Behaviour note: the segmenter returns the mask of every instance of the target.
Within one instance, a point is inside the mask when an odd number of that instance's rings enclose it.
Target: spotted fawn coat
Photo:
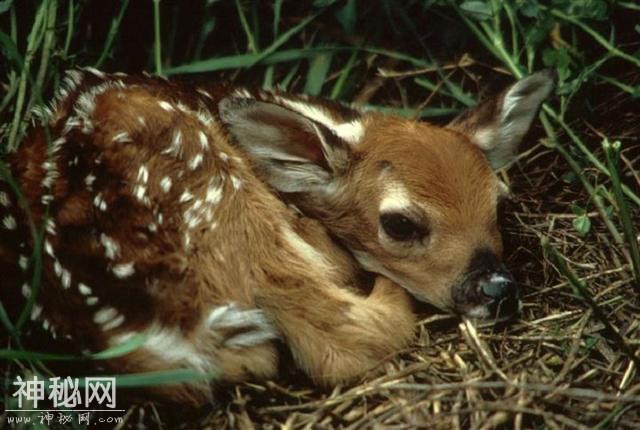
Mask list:
[[[443,127],[358,111],[333,103],[266,91],[249,91],[224,85],[198,88],[147,76],[136,77],[87,69],[69,71],[51,106],[41,110],[41,123],[31,128],[17,151],[6,158],[12,180],[0,182],[0,269],[3,273],[1,300],[15,310],[25,305],[17,291],[31,304],[30,315],[55,337],[67,338],[87,351],[99,351],[143,334],[144,344],[132,353],[105,362],[109,372],[138,372],[187,367],[209,374],[215,382],[275,377],[277,366],[276,342],[285,342],[298,366],[318,383],[331,384],[355,378],[407,344],[412,337],[414,320],[409,294],[445,309],[477,317],[495,316],[501,306],[513,314],[518,292],[500,262],[501,247],[494,211],[503,189],[493,170],[507,163],[553,83],[547,72],[533,75]],[[186,384],[154,390],[171,401],[201,403],[209,396],[206,384]],[[362,292],[362,268],[379,274],[370,293]],[[41,282],[31,282],[40,272]]]

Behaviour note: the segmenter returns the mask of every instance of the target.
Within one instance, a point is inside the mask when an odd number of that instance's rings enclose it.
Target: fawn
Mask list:
[[[116,345],[141,332],[145,343],[132,353],[106,361],[110,371],[122,373],[187,367],[214,374],[216,380],[231,381],[275,376],[278,358],[275,346],[280,338],[291,351],[296,364],[320,385],[352,380],[410,342],[415,321],[410,296],[449,311],[477,318],[503,317],[517,312],[519,299],[515,284],[500,262],[501,240],[496,221],[496,205],[506,191],[493,170],[508,164],[541,104],[554,86],[550,72],[533,74],[442,127],[373,112],[365,113],[333,102],[269,91],[240,89],[226,85],[193,87],[153,77],[107,74],[91,68],[69,71],[51,107],[42,110],[42,124],[33,126],[17,151],[6,158],[14,182],[0,182],[0,267],[4,273],[2,301],[16,305],[17,288],[29,299],[35,263],[37,226],[42,226],[42,281],[30,314],[55,336],[65,337],[93,352]],[[207,385],[186,384],[154,390],[171,401],[201,403],[209,397]],[[378,274],[370,295],[360,289],[362,269]]]

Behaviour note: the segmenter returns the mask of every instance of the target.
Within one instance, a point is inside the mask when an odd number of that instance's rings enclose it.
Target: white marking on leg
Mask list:
[[[205,324],[209,329],[222,331],[230,329],[241,329],[248,330],[224,340],[226,346],[235,348],[253,346],[271,340],[278,338],[278,334],[275,328],[268,320],[262,310],[256,309],[241,309],[233,303],[213,308],[206,319]]]
[[[125,342],[135,335],[139,334],[145,337],[144,348],[156,357],[164,361],[174,364],[184,363],[200,371],[207,372],[214,370],[210,357],[206,354],[201,354],[196,347],[182,332],[178,327],[167,327],[162,325],[158,322],[154,322],[142,331],[138,332],[129,332],[117,335],[110,338],[109,342],[111,346],[115,346]]]

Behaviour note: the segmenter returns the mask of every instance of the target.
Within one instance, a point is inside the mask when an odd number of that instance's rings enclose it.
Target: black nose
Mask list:
[[[480,292],[489,300],[488,307],[490,314],[499,317],[503,317],[510,316],[518,312],[519,304],[519,297],[517,285],[510,275],[504,269],[492,272],[480,277],[477,285]]]
[[[518,312],[519,304],[519,294],[517,285],[510,274],[503,266],[494,252],[486,248],[481,248],[474,253],[467,270],[467,275],[462,287],[462,297],[458,296],[459,301],[463,302],[462,308],[473,309],[479,306],[485,309],[484,315],[490,318],[501,317],[508,317]]]
[[[513,294],[515,287],[515,283],[511,277],[505,272],[498,271],[490,273],[479,280],[480,291],[487,297],[496,300],[501,300]]]

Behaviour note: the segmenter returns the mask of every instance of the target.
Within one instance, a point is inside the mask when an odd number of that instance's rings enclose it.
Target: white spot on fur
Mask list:
[[[4,206],[5,207],[10,207],[10,201],[7,194],[4,192],[0,192],[0,205]]]
[[[64,289],[69,289],[71,285],[71,276],[70,272],[66,269],[63,268],[61,274],[61,282]]]
[[[107,204],[103,197],[101,193],[98,193],[94,198],[93,203],[95,207],[99,208],[103,212],[107,210]]]
[[[26,283],[24,283],[21,288],[22,295],[26,298],[28,298],[31,294],[31,286]]]
[[[214,205],[218,204],[222,197],[222,187],[218,184],[210,184],[207,190],[207,193],[205,199],[206,202],[212,204],[210,205]]]
[[[49,235],[55,236],[56,234],[56,226],[54,221],[50,218],[48,218],[45,223],[46,230]]]
[[[91,297],[87,297],[85,301],[87,305],[92,306],[98,303],[98,298],[94,296],[89,296]]]
[[[181,195],[179,199],[179,202],[183,203],[193,199],[194,196],[187,190],[185,190]]]
[[[37,320],[40,316],[42,312],[43,307],[37,304],[34,304],[31,311],[30,318],[33,321]]]
[[[18,264],[20,268],[24,271],[28,268],[29,258],[24,255],[19,255]]]
[[[161,152],[164,154],[169,154],[175,157],[180,158],[182,151],[182,142],[183,138],[181,130],[177,130],[174,135],[170,144],[168,148]]]
[[[115,135],[112,139],[113,142],[118,143],[132,142],[131,138],[127,132],[123,131]]]
[[[41,200],[43,205],[47,206],[50,202],[52,202],[54,198],[53,197],[51,194],[46,194],[42,196]]]
[[[118,315],[117,310],[112,307],[104,307],[95,312],[93,319],[93,322],[100,325],[104,324],[111,320]]]
[[[107,259],[114,260],[118,256],[120,252],[120,248],[119,244],[110,237],[103,233],[100,236],[100,242],[105,249],[105,255]]]
[[[60,276],[61,278],[63,269],[62,266],[58,260],[54,260],[54,266],[53,264],[54,272],[58,278]]]
[[[143,185],[137,185],[134,189],[134,194],[137,200],[141,202],[145,202],[146,201],[145,197],[146,191],[146,187]]]
[[[211,95],[205,90],[201,88],[197,88],[196,91],[206,97],[210,99],[213,99]]]
[[[112,319],[108,322],[102,325],[101,329],[103,330],[101,331],[108,331],[116,328],[120,326],[124,323],[125,319],[124,315],[123,314],[119,314],[114,318]]]
[[[84,182],[88,190],[92,190],[92,186],[96,179],[96,176],[93,174],[88,174],[85,178]]]
[[[137,180],[142,182],[146,184],[148,180],[149,174],[149,172],[145,165],[141,165],[138,171],[138,173]]]
[[[172,112],[176,110],[175,109],[171,103],[164,101],[159,101],[158,103],[161,108],[168,112]]]
[[[172,184],[172,183],[171,179],[167,176],[166,176],[161,180],[160,185],[160,186],[165,193],[169,192],[171,188]]]
[[[44,243],[44,247],[45,253],[52,257],[54,257],[54,253],[53,248],[51,244],[48,240],[45,239]]]
[[[203,154],[199,153],[190,160],[188,166],[190,170],[195,170],[202,164],[203,160]]]
[[[102,79],[104,79],[106,78],[106,74],[103,72],[96,69],[92,67],[88,66],[89,67],[85,67],[81,70],[84,70],[89,72],[98,77]]]
[[[233,188],[236,190],[240,189],[242,185],[242,181],[240,179],[233,175],[231,175],[230,178]]]
[[[84,283],[80,282],[78,285],[78,289],[81,295],[89,296],[92,292],[92,289]]]
[[[118,264],[113,266],[112,271],[117,278],[123,279],[127,278],[131,276],[135,273],[134,262],[130,262],[128,263],[124,263]]]
[[[208,139],[206,135],[202,130],[198,131],[198,135],[200,144],[203,150],[207,150],[209,148],[209,144]]]
[[[6,215],[3,219],[3,223],[4,227],[8,230],[14,230],[17,228],[17,224],[15,218],[11,215]]]

